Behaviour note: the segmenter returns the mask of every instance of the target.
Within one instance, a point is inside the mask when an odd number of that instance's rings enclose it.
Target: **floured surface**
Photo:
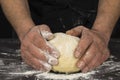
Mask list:
[[[40,72],[41,71],[36,71],[29,67],[24,63],[23,62],[21,63],[17,63],[13,62],[15,63],[12,62],[8,65],[0,66],[0,72],[3,72],[1,73],[0,74],[1,74],[0,77],[2,76],[4,79],[2,80],[12,80],[10,79],[14,80],[12,79],[21,80],[29,80],[29,78],[33,78],[33,80],[49,79],[60,80],[81,80],[79,79],[84,80],[94,80],[92,79],[96,80],[94,79],[99,80],[99,79],[102,80],[118,80],[120,77],[120,61],[115,61],[113,60],[117,58],[113,56],[111,56],[111,58],[98,68],[97,69],[90,72],[84,74],[84,73],[67,74],[63,74],[47,73],[48,72],[44,73]],[[2,64],[5,62],[0,61]]]
[[[94,79],[99,80],[99,79],[106,80],[114,80],[113,75],[114,75],[119,78],[120,78],[120,62],[115,62],[111,59],[115,59],[114,55],[113,57],[112,55],[111,58],[98,68],[97,69],[87,73],[82,73],[68,74],[60,74],[48,73],[44,73],[36,75],[39,80],[42,76],[44,79],[49,79],[60,80],[64,80],[62,79],[67,80],[81,80],[79,79],[84,80],[94,80],[92,79],[96,80]]]
[[[52,80],[69,80],[70,78],[74,80],[74,79],[77,80],[119,80],[120,78],[120,53],[119,55],[120,51],[120,41],[114,41],[110,43],[110,49],[112,54],[114,54],[114,56],[112,56],[102,65],[98,68],[97,69],[86,74],[80,73],[66,75],[64,74],[56,74],[52,73],[48,74],[39,72],[41,71],[36,71],[29,67],[23,62],[21,61],[19,51],[20,50],[16,49],[16,45],[14,46],[13,42],[11,46],[11,43],[7,44],[8,40],[7,42],[4,42],[5,40],[2,42],[3,44],[2,46],[0,41],[0,65],[1,63],[0,68],[0,79],[3,80],[47,80],[45,79],[49,80],[53,78],[56,78]],[[13,54],[12,55],[12,51],[14,51],[15,54]],[[9,47],[4,47],[7,46]]]
[[[92,75],[95,74],[96,71],[93,71],[89,72],[85,74],[81,73],[67,74],[62,74],[48,73],[44,73],[38,74],[36,75],[37,79],[41,79],[41,77],[44,79],[49,79],[60,80],[64,79],[65,80],[70,80],[83,79],[90,79],[91,78],[92,80]]]

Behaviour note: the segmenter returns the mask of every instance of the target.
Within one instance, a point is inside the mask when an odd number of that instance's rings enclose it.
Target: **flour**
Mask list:
[[[111,80],[116,79],[114,80],[119,80],[120,74],[120,61],[117,61],[117,62],[113,60],[117,57],[111,56],[108,61],[104,62],[101,66],[94,70],[90,72],[86,73],[82,73],[66,74],[59,74],[48,72],[44,72],[44,73],[40,71],[30,70],[29,70],[25,67],[28,67],[24,64],[23,63],[21,67],[18,65],[20,67],[15,68],[17,69],[12,72],[7,73],[9,74],[13,77],[14,75],[14,77],[19,76],[17,77],[22,76],[29,78],[27,77],[32,76],[36,78],[32,80]],[[107,75],[105,74],[109,74],[109,76]],[[20,68],[22,67],[24,67],[24,68]],[[115,78],[118,77],[118,79]],[[113,76],[114,75],[116,76]]]
[[[0,66],[4,65],[4,64],[2,60],[0,60]]]
[[[48,40],[52,40],[50,39],[54,38],[53,34],[47,31],[43,30],[40,32],[43,37]]]
[[[84,78],[85,79],[89,79],[93,77],[90,75],[95,74],[95,71],[91,71],[93,72],[84,73],[80,73],[70,74],[61,74],[49,73],[45,72],[47,73],[38,74],[36,75],[37,79],[37,80],[41,79],[41,77],[44,79],[49,79],[54,80],[52,79],[57,80],[76,80]]]
[[[10,72],[9,74],[14,75],[18,76],[16,75],[23,76],[28,76],[36,74],[39,74],[43,72],[40,71],[28,71],[24,72]]]
[[[24,72],[10,72],[9,74],[13,76],[26,76],[26,77],[30,76],[35,75],[37,80],[46,79],[47,79],[62,80],[60,79],[64,80],[62,79],[67,80],[73,80],[80,79],[85,78],[83,79],[88,79],[92,78],[92,74],[95,74],[96,71],[94,71],[86,73],[82,73],[68,74],[57,74],[48,72],[44,72],[44,73],[40,71],[28,71]]]

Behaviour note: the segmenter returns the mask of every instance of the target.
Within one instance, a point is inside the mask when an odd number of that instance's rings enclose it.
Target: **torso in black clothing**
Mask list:
[[[83,12],[85,13],[81,13],[83,14],[88,12],[95,12],[97,9],[98,0],[29,0],[30,7],[32,16],[33,19],[36,24],[46,24],[50,26],[53,32],[62,32],[60,31],[64,32],[69,29],[70,29],[75,26],[81,24],[79,23],[83,24],[83,23],[85,19],[81,19],[84,17],[81,18],[82,15],[81,14],[80,12],[80,16],[78,12],[78,11]],[[80,18],[81,21],[77,23],[77,22]],[[84,15],[87,16],[86,14]],[[83,22],[81,22],[82,20]]]
[[[97,9],[97,5],[99,0],[29,0],[30,3],[34,5],[36,5],[36,7],[42,6],[39,4],[43,3],[41,4],[48,5],[46,4],[58,7],[65,7],[68,3],[69,2],[72,6],[77,7],[78,7],[82,10],[92,10]]]

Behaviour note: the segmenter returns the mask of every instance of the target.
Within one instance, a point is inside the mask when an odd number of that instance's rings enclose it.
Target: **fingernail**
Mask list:
[[[85,65],[84,62],[80,62],[79,64],[78,62],[78,67],[82,70]]]
[[[58,51],[53,51],[53,55],[55,58],[59,58],[59,56],[60,56]]]
[[[47,40],[52,40],[55,36],[52,34],[48,36]]]
[[[78,52],[80,51],[76,51],[75,53],[75,57],[78,58],[80,53]]]
[[[87,73],[89,69],[87,66],[82,72],[85,73]]]
[[[52,65],[57,65],[58,63],[57,57],[56,59],[54,56],[53,56],[49,54],[47,56],[48,63]]]
[[[48,63],[52,65],[57,65],[58,64],[58,60],[55,58],[49,58]]]
[[[54,38],[54,35],[51,33],[47,31],[44,30],[42,31],[41,32],[42,35],[45,39],[50,40]]]

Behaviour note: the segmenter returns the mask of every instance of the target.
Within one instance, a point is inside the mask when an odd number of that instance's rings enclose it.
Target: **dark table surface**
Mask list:
[[[41,71],[36,71],[30,67],[25,64],[22,60],[20,56],[20,52],[19,48],[20,46],[20,42],[18,40],[12,39],[0,39],[0,80],[65,80],[65,79],[67,80],[71,79],[72,80],[120,80],[120,39],[112,39],[109,44],[109,47],[111,54],[110,58],[99,67],[96,69],[90,72],[85,74],[81,73],[69,74],[50,73],[46,75],[45,74],[40,72]],[[52,75],[53,77],[49,76]],[[54,77],[55,75],[56,77],[56,78]],[[58,79],[57,78],[58,76]]]

